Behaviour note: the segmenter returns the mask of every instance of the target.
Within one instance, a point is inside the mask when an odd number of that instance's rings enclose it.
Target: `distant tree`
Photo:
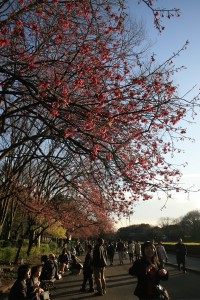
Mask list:
[[[156,238],[159,234],[159,228],[156,226],[152,226],[148,224],[140,224],[136,225],[133,225],[125,227],[119,228],[116,234],[118,237],[124,240],[140,240],[138,241],[152,240]]]
[[[160,218],[158,223],[161,228],[168,226],[171,224],[172,224],[173,220],[172,218],[167,217],[164,217]]]
[[[166,240],[169,241],[179,241],[177,240],[181,237],[184,238],[185,234],[184,235],[184,231],[180,224],[181,223],[176,223],[178,224],[170,224],[162,228],[161,230],[163,234],[164,235],[166,236]]]
[[[199,237],[200,229],[200,212],[199,210],[195,210],[187,213],[181,220],[180,225],[183,229],[184,233],[184,235],[187,239],[188,240],[198,242],[200,241],[200,235]]]
[[[183,236],[183,231],[181,228],[180,223],[180,219],[175,219],[167,217],[165,218],[160,218],[158,223],[160,228],[161,234],[167,241],[176,241],[181,236]]]

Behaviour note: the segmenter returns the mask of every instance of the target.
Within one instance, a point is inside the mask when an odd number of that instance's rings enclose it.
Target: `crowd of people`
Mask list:
[[[63,274],[68,271],[73,275],[79,274],[83,266],[80,261],[76,255],[75,249],[72,249],[72,251],[68,251],[65,247],[57,258],[52,252],[49,256],[45,255],[41,255],[41,264],[35,265],[31,267],[29,264],[23,264],[19,266],[17,273],[17,279],[14,283],[9,293],[8,300],[49,300],[50,296],[49,287],[54,287],[55,280],[61,279]]]
[[[8,300],[43,300],[50,299],[50,295],[47,283],[54,283],[55,280],[61,279],[65,272],[69,272],[73,275],[79,275],[83,272],[83,281],[79,292],[84,292],[95,293],[96,296],[101,296],[106,294],[106,290],[105,267],[108,265],[113,266],[115,253],[118,253],[119,265],[123,265],[126,258],[132,266],[129,269],[129,274],[137,277],[138,281],[135,291],[135,295],[141,300],[146,299],[150,300],[155,298],[155,288],[159,286],[161,280],[168,280],[168,272],[165,268],[165,263],[169,260],[165,248],[160,241],[156,244],[152,241],[148,241],[141,244],[137,241],[131,241],[125,242],[119,239],[115,242],[104,242],[103,238],[98,238],[96,242],[88,243],[83,246],[79,243],[69,251],[65,247],[57,258],[54,254],[46,255],[41,255],[41,264],[30,267],[30,265],[24,264],[19,266],[17,279],[11,289]],[[178,269],[180,271],[186,272],[185,267],[185,259],[187,252],[185,245],[181,238],[175,246]],[[79,257],[85,253],[83,264]],[[166,295],[164,299],[169,299],[165,290]]]

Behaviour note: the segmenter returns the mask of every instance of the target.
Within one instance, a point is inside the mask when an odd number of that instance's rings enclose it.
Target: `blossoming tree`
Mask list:
[[[143,61],[143,52],[139,50],[138,42],[141,41],[141,31],[136,28],[132,33],[126,24],[125,0],[78,0],[74,1],[62,0],[15,0],[1,1],[0,8],[0,91],[1,98],[0,117],[0,159],[3,165],[11,158],[11,167],[17,159],[27,157],[26,163],[44,162],[50,166],[52,176],[57,176],[65,183],[64,194],[73,195],[77,205],[103,211],[109,216],[116,213],[119,217],[132,213],[134,201],[151,199],[156,191],[163,191],[167,193],[172,190],[179,190],[179,182],[180,173],[166,158],[166,154],[177,151],[174,141],[185,137],[185,129],[177,125],[190,111],[194,111],[197,99],[186,100],[178,96],[177,88],[173,81],[173,72],[177,71],[172,61],[186,45],[161,65],[157,65],[152,55],[148,63]],[[164,28],[160,24],[160,19],[165,12],[169,18],[173,14],[178,14],[178,10],[156,10],[153,6],[153,1],[143,1],[153,12],[155,25],[161,32]],[[22,176],[19,181],[25,186]],[[17,140],[12,140],[13,132]],[[20,146],[24,151],[18,153]],[[1,186],[5,185],[2,179]],[[55,199],[52,194],[50,199]]]

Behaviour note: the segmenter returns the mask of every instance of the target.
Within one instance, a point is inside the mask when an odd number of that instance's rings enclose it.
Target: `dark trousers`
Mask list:
[[[111,265],[113,264],[114,254],[109,254],[108,257],[109,260]]]
[[[184,257],[182,256],[177,256],[176,259],[177,257],[178,270],[181,271],[181,264],[182,266],[182,270],[185,271],[185,255]]]
[[[83,276],[83,278],[82,289],[86,289],[87,280],[89,283],[89,288],[91,291],[94,287],[93,274],[83,273],[84,278]]]
[[[130,263],[133,263],[133,253],[128,253],[129,257]]]

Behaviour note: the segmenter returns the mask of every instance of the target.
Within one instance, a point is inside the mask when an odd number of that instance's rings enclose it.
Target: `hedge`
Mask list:
[[[200,258],[200,243],[184,243],[187,249],[187,252],[188,256],[199,256]],[[163,243],[165,242],[162,243],[165,248],[166,252],[168,253],[175,254],[175,244],[177,243]]]

